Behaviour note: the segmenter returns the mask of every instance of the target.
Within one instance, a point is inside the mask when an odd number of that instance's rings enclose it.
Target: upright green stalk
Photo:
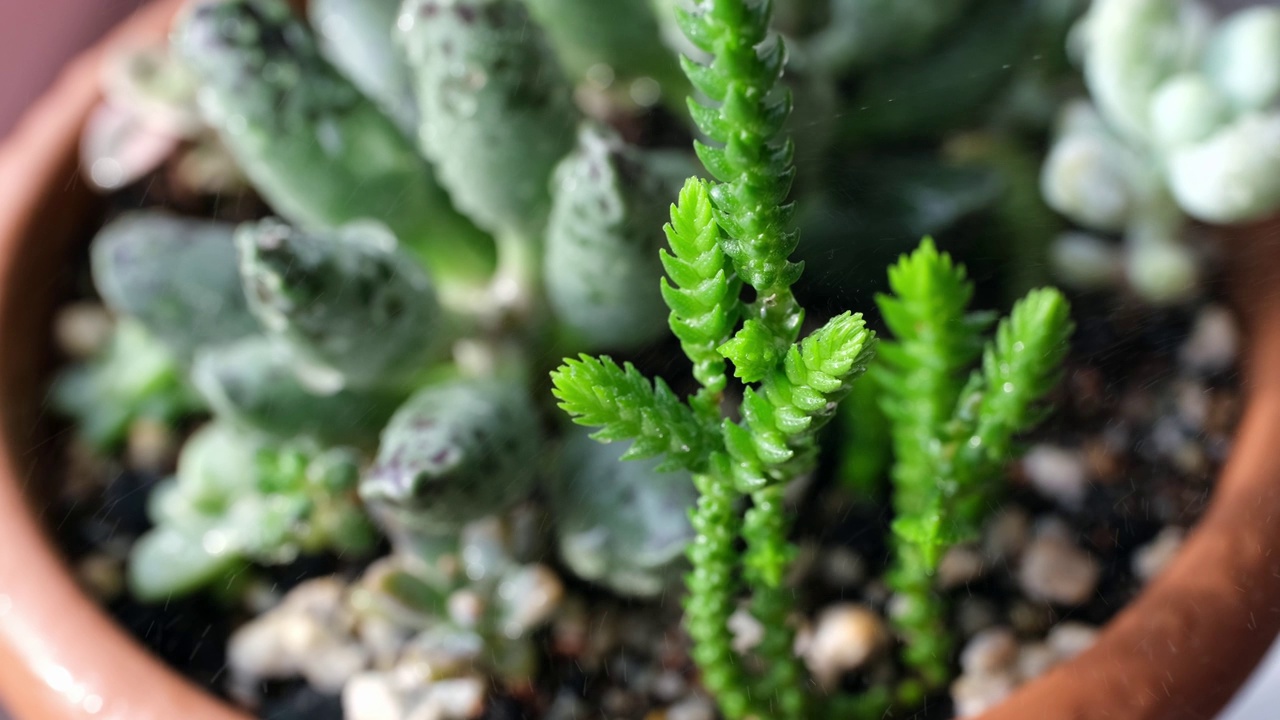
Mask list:
[[[695,141],[695,151],[718,182],[710,187],[717,223],[724,232],[723,247],[739,277],[756,290],[757,300],[746,309],[746,324],[736,341],[721,351],[738,365],[737,375],[750,383],[758,373],[741,367],[748,345],[765,350],[760,367],[776,364],[782,353],[797,339],[803,314],[790,289],[803,268],[789,259],[798,241],[798,233],[791,228],[792,207],[787,200],[795,170],[792,165],[793,147],[789,138],[778,138],[791,112],[791,94],[779,85],[787,54],[779,36],[768,41],[772,3],[740,0],[712,0],[700,4],[693,14],[677,9],[677,19],[688,40],[712,57],[707,66],[685,57],[681,64],[694,87],[710,101],[706,105],[691,97],[689,107],[696,124],[712,144]],[[796,718],[803,714],[806,694],[799,681],[802,673],[791,651],[793,633],[786,622],[790,603],[779,597],[782,569],[789,563],[791,554],[787,538],[790,525],[780,487],[755,489],[745,523],[748,582],[758,588],[751,610],[767,630],[760,652],[774,663],[759,689],[770,715]],[[739,461],[736,474],[762,475],[765,466],[747,468]]]
[[[691,518],[698,536],[689,551],[687,625],[705,684],[730,720],[749,717],[797,720],[808,716],[809,699],[803,669],[793,654],[794,635],[787,622],[793,603],[782,581],[795,551],[787,539],[790,525],[783,498],[785,486],[814,467],[816,431],[828,421],[870,359],[874,338],[859,315],[845,313],[797,343],[803,314],[790,289],[803,268],[789,259],[797,241],[787,200],[793,174],[791,141],[778,137],[791,109],[789,96],[779,83],[785,56],[780,40],[767,41],[772,6],[756,0],[707,0],[692,12],[678,11],[678,21],[692,44],[711,55],[708,66],[683,58],[684,71],[711,104],[689,103],[691,114],[710,142],[694,144],[699,156],[719,182],[688,180],[666,230],[672,251],[661,255],[668,276],[661,291],[671,311],[669,324],[691,361],[700,387],[683,412],[673,411],[665,384],[637,384],[638,374],[607,359],[571,361],[553,375],[556,396],[577,422],[604,427],[595,437],[605,440],[638,439],[635,447],[666,448],[670,464],[690,468],[701,496]],[[727,624],[744,583],[752,594],[752,612],[767,630],[757,652],[765,664],[764,674],[755,678],[738,663]],[[739,422],[723,418],[723,398],[728,381],[726,359],[732,361],[736,378],[747,384]],[[744,281],[755,290],[755,301],[744,305],[739,296]],[[753,506],[740,518],[735,505],[748,493]],[[738,561],[735,545],[738,536],[746,539],[747,553]],[[695,443],[714,446],[690,453]]]
[[[948,546],[976,536],[995,488],[993,482],[1010,453],[1011,439],[1038,419],[1033,405],[1053,386],[1071,328],[1066,300],[1054,289],[1035,290],[1016,305],[1010,317],[1001,322],[994,341],[984,345],[984,333],[993,318],[990,314],[966,312],[974,290],[963,269],[926,240],[916,252],[904,258],[888,272],[892,294],[877,299],[895,342],[884,344],[875,376],[882,386],[881,406],[890,421],[895,459],[892,475],[894,490],[894,562],[888,580],[899,597],[892,620],[904,642],[903,659],[925,691],[941,688],[949,678],[953,642],[947,630],[946,604],[933,585],[939,559]],[[983,369],[962,380],[981,353]]]

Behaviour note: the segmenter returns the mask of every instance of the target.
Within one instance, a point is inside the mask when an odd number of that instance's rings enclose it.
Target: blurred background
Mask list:
[[[65,62],[80,50],[90,45],[120,19],[142,4],[145,0],[2,0],[0,4],[0,137],[6,136],[27,106],[47,88]]]

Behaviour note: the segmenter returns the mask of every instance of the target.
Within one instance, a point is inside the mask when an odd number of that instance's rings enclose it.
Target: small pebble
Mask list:
[[[988,564],[980,551],[974,546],[965,544],[953,546],[946,551],[939,564],[937,572],[937,583],[943,590],[947,590],[966,585],[979,579],[987,572]]]
[[[1080,508],[1086,497],[1090,486],[1086,462],[1080,451],[1044,444],[1033,446],[1022,459],[1023,470],[1037,492],[1064,507],[1075,510]]]
[[[1060,661],[1065,661],[1073,658],[1091,647],[1097,639],[1098,631],[1096,627],[1079,622],[1067,621],[1055,625],[1050,631],[1046,639],[1046,643]]]
[[[368,652],[354,633],[354,619],[346,605],[346,587],[339,579],[328,577],[307,581],[294,588],[277,607],[241,626],[232,636],[228,644],[227,661],[235,685],[245,689],[263,680],[302,677],[319,691],[337,693],[352,676],[367,668],[369,660]]]
[[[688,691],[688,683],[682,674],[673,670],[664,670],[654,678],[651,690],[655,698],[660,701],[669,703],[678,699]]]
[[[1022,681],[1029,681],[1045,673],[1058,663],[1060,659],[1054,650],[1044,643],[1032,643],[1023,646],[1019,652],[1017,662],[1017,674]]]
[[[479,716],[483,710],[488,683],[480,678],[474,677],[464,677],[437,681],[430,684],[423,702],[418,706],[430,708],[435,714],[430,715],[420,714],[417,708],[406,720],[468,720]]]
[[[1018,582],[1024,593],[1032,599],[1067,605],[1077,605],[1085,602],[1091,598],[1097,586],[1101,571],[1097,561],[1089,554],[1078,547],[1060,531],[1041,530],[1024,552],[1018,574]]]
[[[406,712],[405,699],[394,685],[389,674],[378,672],[365,672],[352,677],[342,689],[342,703],[346,720],[402,720]]]
[[[963,675],[951,685],[951,693],[956,717],[968,717],[980,714],[994,707],[1007,698],[1017,687],[1017,680],[1010,672],[1001,674],[976,676]]]
[[[548,621],[555,612],[564,596],[564,587],[558,576],[548,566],[538,564],[521,567],[502,580],[498,588],[498,595],[502,604],[502,630],[510,638],[518,637]]]
[[[805,660],[820,685],[832,687],[844,673],[860,668],[888,644],[889,634],[880,616],[864,606],[851,604],[843,604],[824,609],[815,624],[812,639],[805,651]]]
[[[1010,628],[1001,626],[990,628],[978,633],[964,647],[960,656],[960,661],[963,672],[967,675],[989,675],[1010,670],[1017,664],[1019,653],[1019,646],[1016,636]]]
[[[163,423],[152,419],[143,417],[135,420],[131,423],[128,430],[126,450],[126,462],[131,468],[158,474],[168,473],[174,467],[179,447],[178,440],[170,427]]]
[[[763,639],[765,630],[762,624],[744,607],[739,607],[730,617],[728,621],[728,627],[733,636],[733,647],[736,652],[745,653],[757,647]]]
[[[666,720],[716,720],[716,709],[710,700],[701,696],[692,696],[666,709]]]
[[[1031,533],[1031,520],[1025,510],[1017,507],[1010,507],[1000,511],[986,524],[982,546],[983,552],[993,564],[1005,564],[1013,562],[1020,556],[1030,539]]]
[[[1174,392],[1179,420],[1192,430],[1199,430],[1203,428],[1209,415],[1211,403],[1211,395],[1209,389],[1201,383],[1183,378],[1176,383]]]
[[[111,337],[114,323],[109,313],[102,305],[92,302],[77,302],[66,306],[57,313],[54,324],[55,341],[62,352],[74,359],[85,359],[97,354]]]
[[[1234,315],[1223,306],[1209,305],[1202,309],[1197,315],[1188,338],[1179,350],[1179,358],[1183,365],[1194,371],[1205,373],[1215,373],[1229,370],[1235,362],[1240,349],[1240,332]]]
[[[1135,576],[1144,584],[1149,583],[1163,571],[1176,555],[1181,548],[1184,541],[1185,533],[1181,528],[1174,526],[1168,526],[1163,529],[1152,541],[1138,549],[1133,556],[1132,567]]]

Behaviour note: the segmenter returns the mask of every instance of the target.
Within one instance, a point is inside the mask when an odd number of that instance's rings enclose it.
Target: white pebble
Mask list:
[[[1017,664],[1018,675],[1024,682],[1034,679],[1047,672],[1061,660],[1056,652],[1045,643],[1032,643],[1022,647],[1018,655]]]
[[[1051,629],[1045,642],[1061,661],[1072,659],[1092,646],[1097,639],[1098,631],[1096,627],[1082,623],[1069,621],[1058,624]]]
[[[1163,529],[1152,541],[1138,549],[1135,553],[1132,562],[1132,568],[1134,573],[1143,584],[1148,583],[1158,576],[1175,556],[1181,548],[1185,534],[1183,530],[1175,526],[1170,526]]]
[[[971,676],[967,675],[962,676],[951,685],[951,694],[957,717],[968,717],[977,715],[994,707],[1007,698],[1017,687],[1017,679],[1010,674],[1003,673],[994,675]]]
[[[165,424],[156,420],[143,417],[135,420],[129,425],[126,448],[126,461],[131,468],[157,473],[165,473],[173,467],[178,452],[178,442],[172,430]]]
[[[427,688],[422,699],[407,715],[406,720],[467,720],[479,716],[483,710],[487,683],[475,677],[464,677],[433,682]]]
[[[948,549],[940,561],[937,572],[937,582],[942,589],[946,590],[968,584],[981,578],[987,571],[988,565],[983,556],[976,548],[970,545],[956,545]]]
[[[851,604],[840,604],[824,610],[817,620],[811,641],[805,651],[805,659],[811,671],[820,684],[829,687],[834,685],[844,673],[861,667],[888,644],[889,635],[880,616],[864,606]]]
[[[727,624],[729,629],[733,636],[733,649],[740,653],[746,653],[758,646],[763,639],[765,630],[762,624],[744,607],[739,607],[730,617]]]
[[[664,670],[655,677],[652,686],[652,692],[657,699],[664,702],[671,702],[683,696],[688,691],[688,684],[684,677],[679,672],[672,670]]]
[[[1024,593],[1032,599],[1067,605],[1079,604],[1089,600],[1097,586],[1100,574],[1099,565],[1091,555],[1078,547],[1061,531],[1041,530],[1024,553],[1018,575],[1018,582]]]
[[[363,647],[349,642],[327,642],[320,646],[316,652],[304,656],[300,669],[300,675],[312,686],[325,692],[337,692],[349,679],[367,668],[369,664],[369,655]]]
[[[1236,361],[1240,346],[1240,331],[1234,315],[1225,307],[1218,305],[1209,305],[1202,309],[1197,315],[1188,338],[1179,350],[1179,357],[1183,365],[1192,370],[1208,373],[1220,372],[1230,369]]]
[[[342,704],[346,720],[403,720],[406,711],[404,695],[396,688],[388,673],[366,672],[352,677],[342,689]]]
[[[1019,644],[1013,631],[1007,627],[994,627],[979,632],[966,644],[960,655],[960,661],[963,672],[967,675],[990,675],[1012,669],[1016,665],[1019,654]]]
[[[992,563],[1000,564],[1012,562],[1019,557],[1028,543],[1031,535],[1031,520],[1025,511],[1016,507],[1011,507],[1000,512],[989,521],[985,528],[983,542],[983,552]]]
[[[76,302],[65,307],[56,314],[54,326],[55,339],[60,350],[75,359],[83,359],[93,356],[104,346],[110,337],[113,329],[113,322],[109,314],[102,305],[90,302]]]
[[[715,720],[716,714],[713,704],[706,698],[699,696],[692,696],[666,709],[665,720]]]
[[[1044,444],[1029,449],[1022,461],[1023,469],[1031,483],[1038,493],[1070,509],[1079,509],[1086,498],[1089,488],[1089,478],[1085,461],[1080,451]]]
[[[368,652],[354,635],[354,622],[345,605],[345,586],[335,578],[321,578],[304,583],[291,590],[278,606],[240,627],[228,642],[227,663],[236,685],[246,688],[264,679],[284,679],[301,676],[322,692],[337,692],[349,678],[367,667],[369,660]]]

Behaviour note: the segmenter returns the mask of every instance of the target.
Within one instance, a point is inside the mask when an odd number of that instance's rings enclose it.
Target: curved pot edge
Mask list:
[[[0,694],[8,710],[20,718],[142,720],[247,720],[207,693],[179,677],[128,637],[75,583],[24,494],[31,462],[20,439],[28,437],[36,419],[15,408],[25,405],[9,398],[38,392],[40,366],[47,366],[40,329],[32,321],[47,325],[48,317],[39,304],[53,301],[56,284],[38,271],[56,272],[61,250],[83,235],[84,223],[93,217],[95,202],[79,181],[77,161],[79,130],[98,98],[98,80],[103,56],[111,46],[160,39],[180,3],[176,0],[148,4],[66,68],[49,92],[33,105],[0,149],[0,292],[0,388],[0,423],[6,443],[0,462],[0,602]]]
[[[1266,651],[1280,626],[1280,560],[1270,552],[1280,541],[1280,467],[1280,381],[1280,343],[1279,230],[1261,225],[1242,233],[1233,249],[1237,295],[1251,329],[1246,372],[1251,394],[1231,455],[1207,514],[1167,571],[1107,626],[1095,647],[1023,688],[981,720],[1120,718],[1139,720],[1209,717],[1229,699]],[[0,460],[0,547],[24,549],[0,553],[0,686],[0,694],[19,717],[142,720],[245,720],[242,716],[186,682],[141,649],[78,589],[23,497],[24,475],[11,450]],[[69,68],[0,150],[0,278],[0,347],[15,347],[5,340],[32,337],[9,329],[25,308],[9,285],[23,283],[19,243],[33,241],[50,211],[50,194],[73,195],[78,130],[97,96],[97,70],[106,45],[142,38],[156,39],[180,2],[163,0],[144,9]],[[6,438],[23,437],[22,426],[6,413],[2,421]],[[0,355],[0,377],[12,372],[11,351]]]

